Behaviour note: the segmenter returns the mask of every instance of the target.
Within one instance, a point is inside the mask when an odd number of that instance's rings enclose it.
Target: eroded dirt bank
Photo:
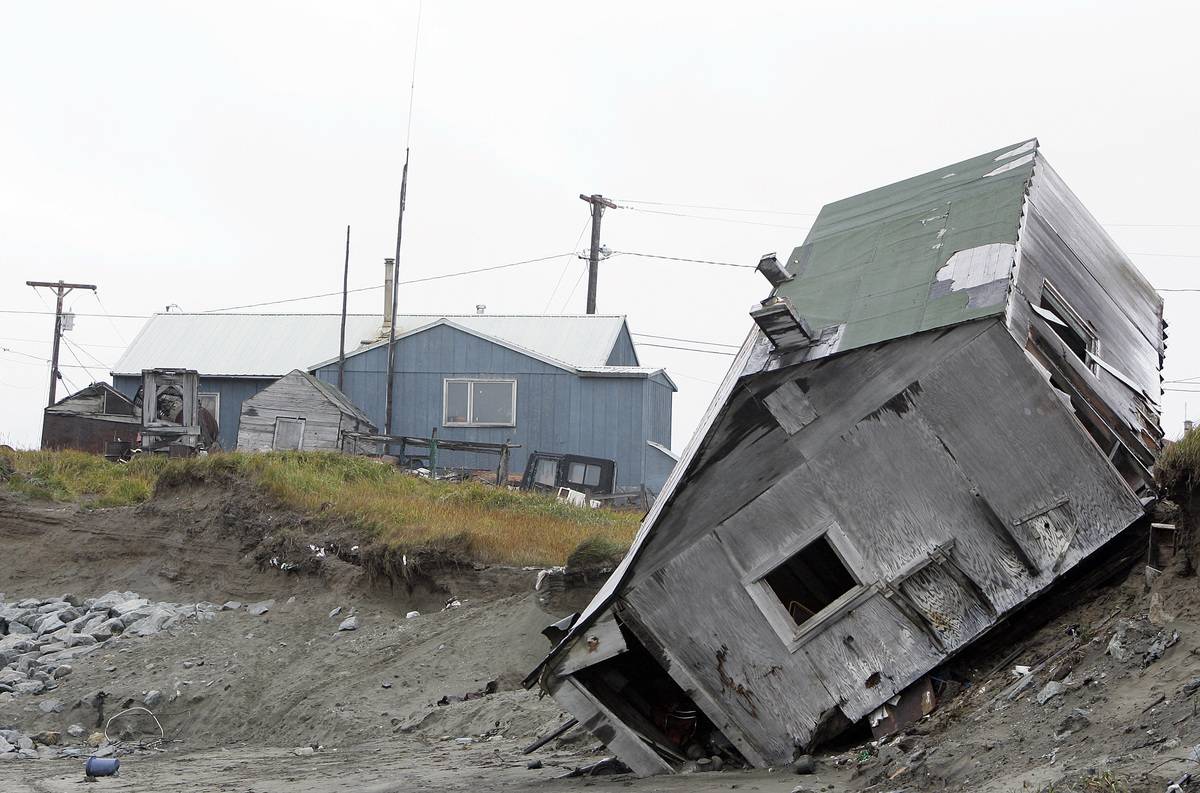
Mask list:
[[[95,783],[100,790],[344,791],[461,790],[794,790],[1163,791],[1168,782],[1200,767],[1189,755],[1200,740],[1200,605],[1196,578],[1170,571],[1148,586],[1140,565],[1122,570],[1115,583],[1064,596],[1034,623],[1008,625],[1005,636],[944,671],[962,690],[930,717],[889,742],[845,745],[816,756],[816,774],[797,775],[790,769],[708,772],[645,780],[620,776],[561,780],[563,773],[603,756],[602,746],[577,730],[533,755],[544,767],[530,769],[522,747],[566,718],[553,703],[517,685],[549,646],[539,632],[547,623],[579,608],[588,593],[576,591],[545,601],[531,590],[535,571],[437,565],[402,580],[377,576],[332,554],[287,573],[269,561],[282,553],[295,563],[304,537],[316,545],[354,542],[337,526],[264,508],[253,496],[225,483],[175,489],[141,507],[92,511],[0,496],[0,590],[7,598],[95,597],[116,589],[171,602],[273,602],[262,615],[240,608],[217,612],[212,619],[181,622],[154,636],[121,638],[71,662],[73,669],[47,695],[10,697],[0,703],[0,729],[63,733],[63,747],[81,745],[65,731],[75,724],[92,733],[123,707],[140,704],[150,690],[164,695],[155,709],[168,739],[159,748],[153,724],[124,717],[109,729],[124,747],[151,746],[122,757],[122,775]],[[72,791],[82,778],[82,761],[45,746],[44,757],[0,763],[0,790]],[[359,619],[357,630],[337,630],[351,612]],[[47,696],[61,702],[61,712],[38,707]]]

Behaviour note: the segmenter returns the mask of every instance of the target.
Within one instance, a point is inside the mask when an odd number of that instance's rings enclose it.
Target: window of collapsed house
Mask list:
[[[871,589],[862,583],[855,571],[863,568],[857,553],[840,527],[834,522],[815,536],[807,534],[785,549],[780,557],[750,573],[744,581],[747,590],[780,637],[793,651],[799,648],[806,638],[858,603]]]
[[[1057,289],[1048,281],[1044,281],[1040,303],[1035,309],[1039,315],[1045,319],[1055,334],[1063,341],[1073,354],[1083,362],[1094,373],[1097,366],[1094,357],[1097,352],[1098,337],[1091,325],[1071,306]]]
[[[301,450],[303,446],[303,441],[305,426],[305,418],[296,418],[276,417],[272,446],[272,450]]]
[[[207,411],[212,418],[219,421],[220,417],[219,412],[220,398],[220,394],[215,392],[199,392],[198,397],[199,405],[201,409]]]
[[[448,378],[444,380],[444,417],[443,422],[445,426],[482,427],[515,427],[516,389],[516,380]]]

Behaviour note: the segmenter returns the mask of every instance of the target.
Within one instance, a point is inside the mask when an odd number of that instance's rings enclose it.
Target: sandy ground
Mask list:
[[[63,713],[42,713],[34,696],[0,704],[0,725],[31,733],[78,723],[91,729],[153,688],[170,697],[156,711],[168,737],[161,749],[137,749],[156,733],[144,720],[124,718],[115,725],[128,749],[120,777],[101,780],[88,790],[318,791],[507,790],[779,791],[926,790],[1101,792],[1163,791],[1168,781],[1200,768],[1188,755],[1200,741],[1200,693],[1188,685],[1200,677],[1200,595],[1195,577],[1162,576],[1150,590],[1137,568],[1124,581],[1051,606],[1051,614],[1008,626],[1004,636],[941,672],[964,688],[928,718],[886,742],[842,746],[817,756],[817,774],[799,776],[786,769],[697,773],[643,780],[626,776],[562,779],[567,771],[605,756],[603,747],[578,729],[529,757],[520,749],[567,718],[552,702],[520,688],[519,681],[549,647],[540,628],[579,607],[588,593],[568,593],[547,602],[531,591],[533,572],[501,568],[441,570],[411,590],[370,581],[355,567],[332,559],[315,574],[286,574],[254,564],[257,549],[284,524],[321,534],[294,517],[268,512],[221,488],[188,488],[136,509],[85,511],[0,497],[0,591],[12,596],[99,595],[116,588],[176,602],[274,599],[267,615],[223,611],[215,620],[179,626],[156,637],[125,639],[79,660],[52,696],[64,704]],[[73,791],[83,778],[81,758],[0,762],[0,791]],[[497,693],[440,707],[438,699],[482,690],[494,680]],[[358,631],[338,632],[336,624],[352,609],[361,619]],[[1033,682],[1017,688],[1016,665],[1032,667]],[[99,690],[106,692],[104,715],[93,704]],[[322,747],[309,756],[293,754],[304,745]],[[1038,702],[1052,682],[1063,690]],[[441,609],[453,597],[463,605]]]

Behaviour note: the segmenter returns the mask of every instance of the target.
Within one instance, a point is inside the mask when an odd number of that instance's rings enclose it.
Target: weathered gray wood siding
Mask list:
[[[241,407],[244,401],[265,388],[275,381],[275,378],[234,378],[206,377],[202,375],[200,379],[199,393],[220,393],[218,422],[219,426],[218,440],[223,450],[233,450],[237,444]],[[136,394],[142,383],[141,376],[116,375],[113,379],[113,387],[131,398]]]
[[[242,406],[237,445],[238,451],[267,451],[272,450],[277,417],[305,419],[301,450],[340,450],[341,431],[345,423],[355,424],[354,418],[345,415],[340,407],[331,401],[299,373],[290,373],[267,388],[246,400]]]
[[[696,704],[719,703],[714,723],[730,722],[768,763],[790,760],[795,744],[808,742],[824,714],[837,707],[850,719],[860,719],[1142,515],[1140,502],[996,318],[915,336],[749,379],[726,409],[730,414],[699,456],[657,536],[665,540],[649,544],[621,601],[686,670],[675,679],[704,689]],[[782,549],[816,536],[833,521],[849,539],[858,560],[853,572],[867,588],[859,603],[794,644],[782,639],[745,590],[750,572],[785,559]],[[790,435],[765,405],[773,390],[800,387],[785,402],[793,413]],[[951,563],[931,563],[916,573],[909,572],[949,540]],[[904,598],[888,598],[880,584],[891,584]]]
[[[1149,403],[1161,401],[1160,369],[1163,352],[1162,299],[1046,161],[1039,156],[1026,205],[1025,223],[1018,247],[1015,287],[1009,301],[1009,330],[1023,346],[1031,334],[1039,332],[1061,350],[1061,366],[1109,407],[1116,418],[1141,439],[1144,450],[1133,449],[1147,467],[1162,435],[1157,414]],[[1130,379],[1132,387],[1104,368],[1091,371],[1050,334],[1050,326],[1029,308],[1041,302],[1044,280],[1048,280],[1095,330],[1098,338],[1097,356]]]
[[[628,487],[642,484],[645,440],[670,444],[670,390],[662,381],[629,377],[584,377],[448,326],[439,326],[397,341],[392,434],[427,437],[435,426],[441,438],[500,443],[508,440],[524,447],[513,452],[509,468],[515,472],[523,470],[527,454],[535,450],[576,453],[617,460],[618,483]],[[509,378],[517,380],[516,427],[448,427],[443,425],[443,381],[454,377]],[[344,392],[383,431],[387,362],[386,345],[347,358]],[[497,456],[439,453],[439,467],[495,468]],[[317,369],[315,374],[325,382],[336,383],[337,368],[334,364]],[[648,402],[656,407],[647,412]]]

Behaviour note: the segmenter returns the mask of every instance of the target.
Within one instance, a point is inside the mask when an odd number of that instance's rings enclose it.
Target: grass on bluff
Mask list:
[[[229,453],[173,461],[157,455],[136,456],[129,464],[113,464],[98,456],[72,451],[4,451],[0,451],[0,476],[12,490],[43,499],[80,502],[95,507],[129,506],[149,500],[156,486],[229,475],[243,477],[290,508],[307,513],[321,512],[342,518],[388,546],[400,549],[439,548],[455,549],[483,562],[526,565],[561,564],[582,544],[619,549],[628,547],[641,517],[636,512],[577,508],[540,494],[517,492],[477,483],[443,483],[412,476],[369,459],[325,452]]]

